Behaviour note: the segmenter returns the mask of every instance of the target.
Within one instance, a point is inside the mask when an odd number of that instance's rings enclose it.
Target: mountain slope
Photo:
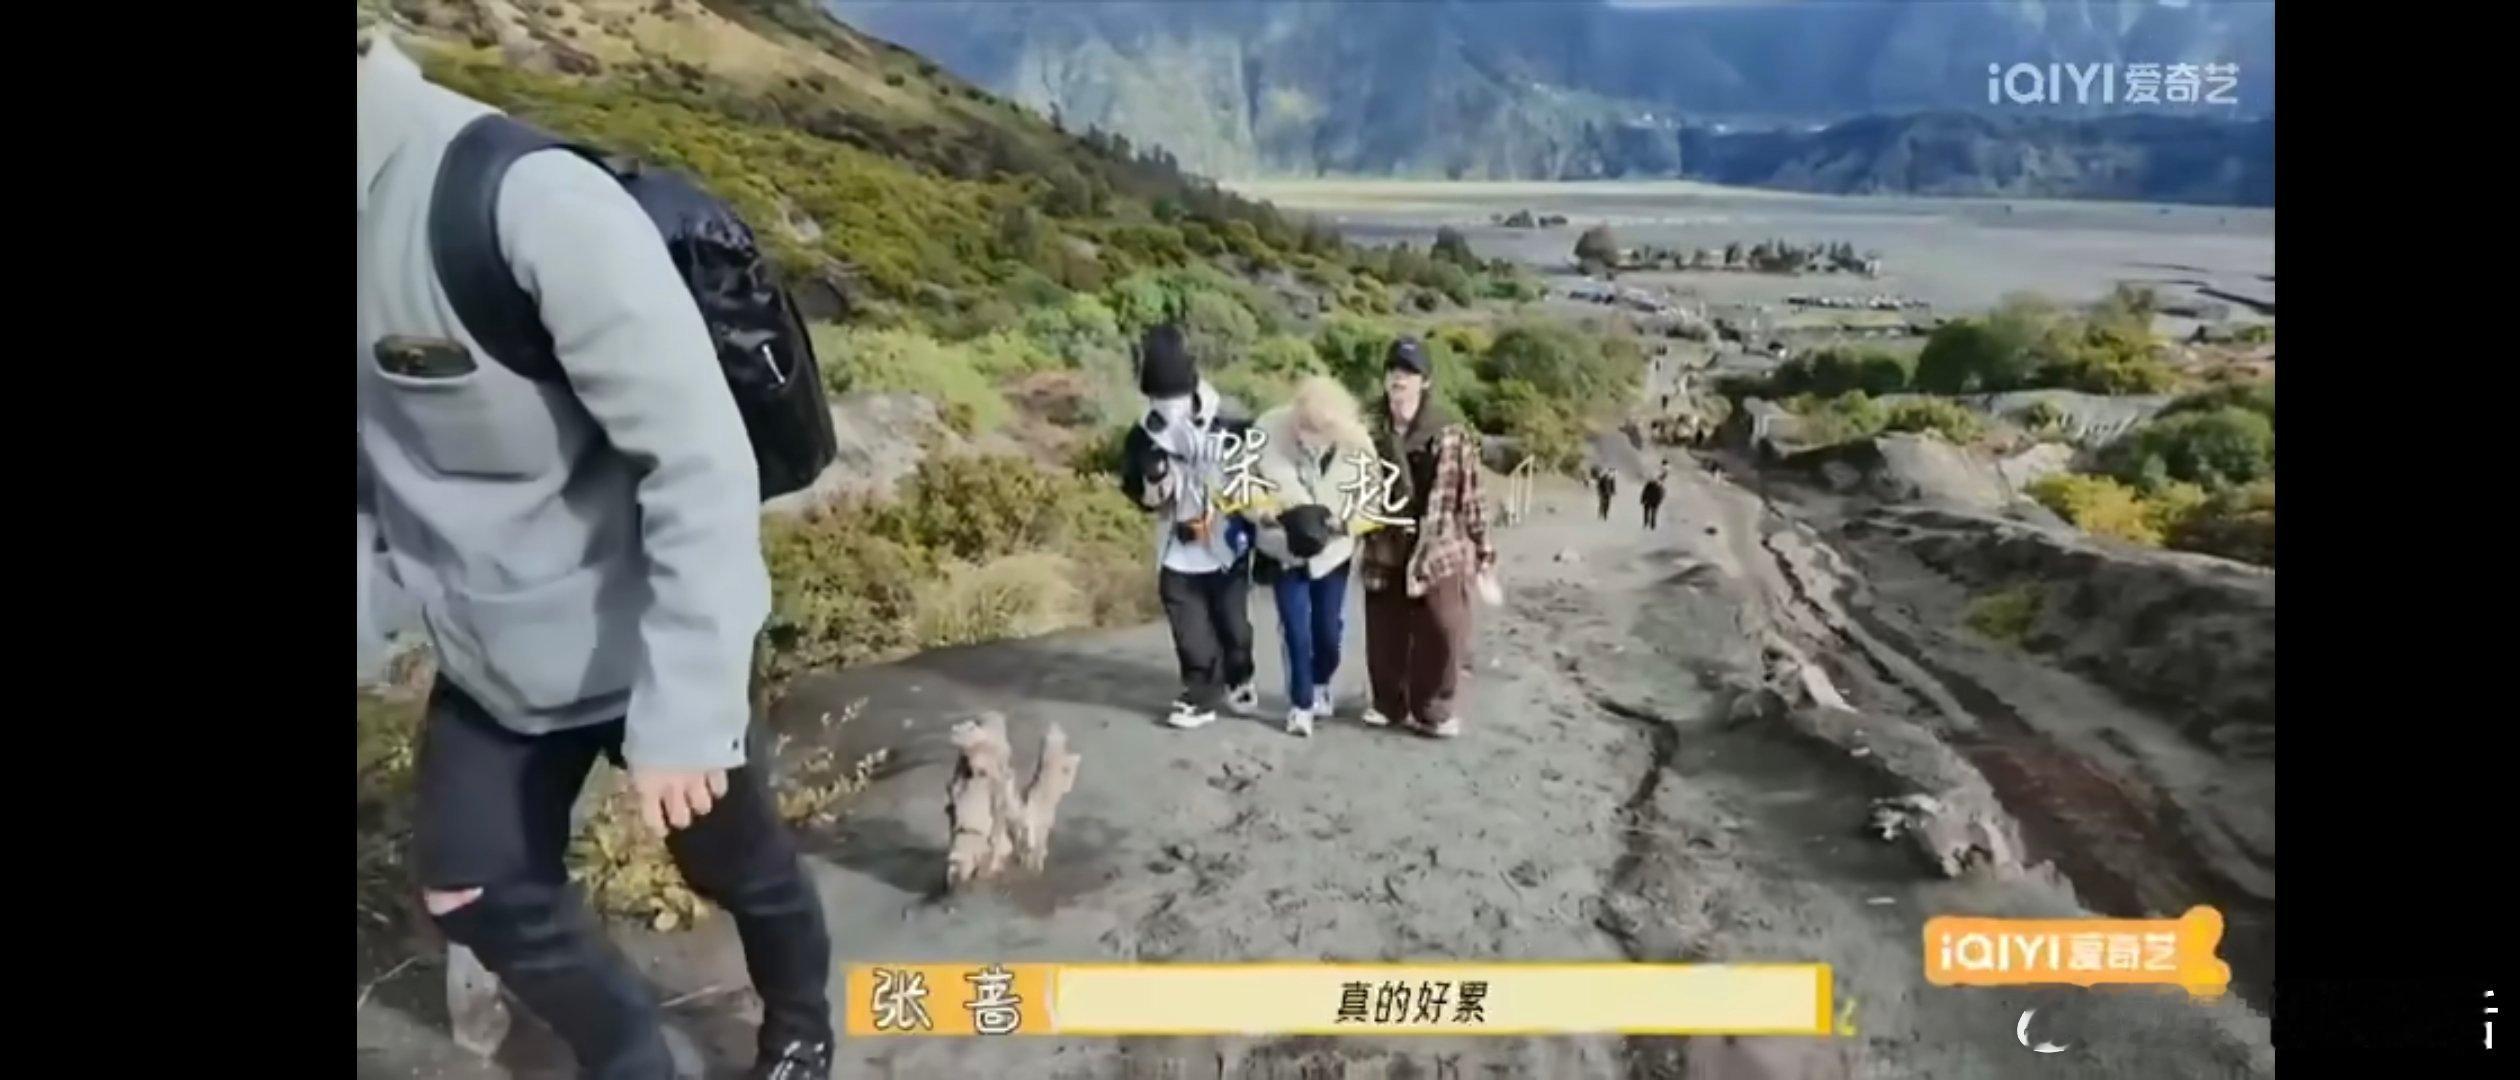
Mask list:
[[[908,310],[938,328],[961,332],[969,319],[1003,322],[1007,310],[1072,290],[1093,291],[1132,272],[1215,261],[1233,273],[1297,258],[1343,264],[1357,254],[1328,233],[1215,189],[1157,150],[1136,151],[1124,139],[1076,138],[1034,112],[963,81],[916,54],[858,33],[803,0],[360,0],[362,16],[381,19],[406,40],[440,82],[568,134],[695,174],[738,208],[791,276],[837,295],[818,314],[861,302]]]
[[[1648,6],[1596,0],[1320,4],[1261,0],[1205,0],[1199,3],[832,0],[832,9],[869,30],[926,51],[957,71],[1080,127],[1095,126],[1165,146],[1190,168],[1213,175],[1387,174],[1489,178],[1578,178],[1672,174],[1690,166],[1681,150],[1680,122],[1804,126],[1880,113],[1986,109],[1988,63],[2229,62],[2240,64],[2239,106],[2188,106],[2186,115],[2217,119],[2265,116],[2273,101],[2272,3],[2196,3],[2170,8],[2148,0],[2027,0],[2015,3],[1875,2]]]

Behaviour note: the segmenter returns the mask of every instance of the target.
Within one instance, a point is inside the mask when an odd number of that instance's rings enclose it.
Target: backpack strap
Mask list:
[[[435,180],[429,213],[428,236],[437,277],[464,328],[493,359],[518,374],[537,381],[560,381],[564,376],[534,299],[519,285],[500,248],[497,215],[498,196],[507,171],[518,159],[546,149],[568,149],[603,165],[600,156],[502,114],[491,113],[469,122],[449,144]]]

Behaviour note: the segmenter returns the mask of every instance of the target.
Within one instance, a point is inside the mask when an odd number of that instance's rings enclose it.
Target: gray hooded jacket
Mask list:
[[[563,150],[528,155],[508,173],[498,197],[499,245],[554,340],[567,385],[541,385],[516,375],[482,353],[450,308],[435,276],[425,223],[438,164],[454,134],[490,108],[425,82],[412,62],[380,40],[361,61],[359,100],[358,341],[360,639],[373,639],[370,574],[386,574],[417,603],[444,675],[511,730],[535,734],[627,717],[624,755],[635,767],[700,769],[743,764],[753,640],[768,614],[770,587],[759,544],[759,482],[749,443],[702,320],[653,223],[608,174]],[[417,348],[442,358],[435,370],[395,369],[384,357]]]

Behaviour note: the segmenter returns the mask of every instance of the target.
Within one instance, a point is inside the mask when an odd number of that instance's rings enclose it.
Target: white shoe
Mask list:
[[[1254,683],[1247,682],[1231,688],[1226,698],[1226,707],[1239,714],[1247,716],[1257,715],[1259,702],[1259,697]]]
[[[1213,723],[1218,717],[1214,710],[1196,707],[1186,701],[1176,700],[1164,720],[1165,724],[1176,729],[1191,730]]]
[[[1366,725],[1376,727],[1382,727],[1389,726],[1390,720],[1376,709],[1368,707],[1360,715],[1359,720]]]
[[[1429,728],[1424,729],[1425,733],[1434,738],[1443,739],[1455,738],[1461,734],[1462,726],[1459,716],[1446,718],[1447,719]]]
[[[1301,737],[1310,737],[1313,733],[1314,721],[1315,717],[1313,711],[1298,707],[1290,709],[1287,715],[1285,729],[1289,734]]]
[[[1330,684],[1315,684],[1313,691],[1313,712],[1320,717],[1330,717],[1336,715]]]

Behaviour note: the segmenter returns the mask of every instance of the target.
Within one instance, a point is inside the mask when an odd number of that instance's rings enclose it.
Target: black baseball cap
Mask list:
[[[1387,354],[1386,370],[1401,369],[1423,376],[1431,376],[1431,362],[1425,354],[1422,344],[1415,337],[1402,337],[1394,341]]]

